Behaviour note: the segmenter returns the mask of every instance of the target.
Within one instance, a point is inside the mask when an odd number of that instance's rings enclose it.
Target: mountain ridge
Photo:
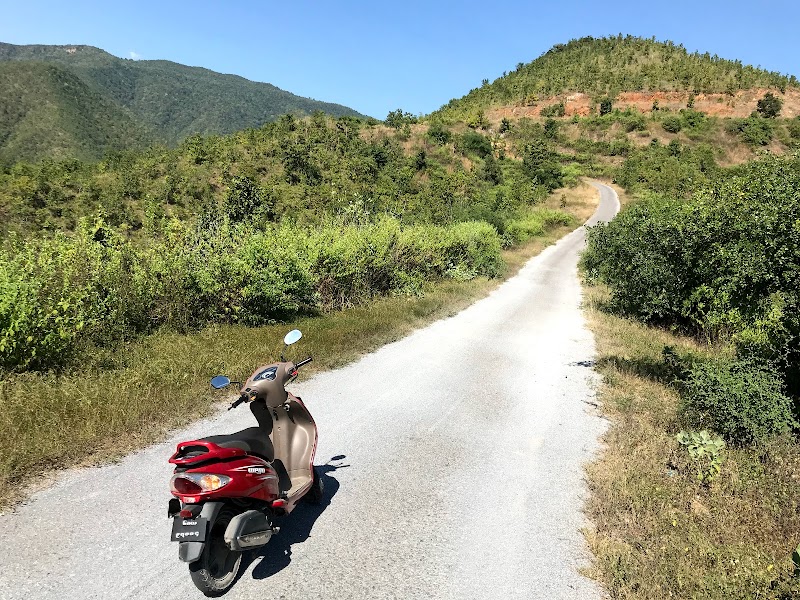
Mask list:
[[[133,60],[116,57],[101,49],[86,45],[31,45],[21,46],[0,42],[0,65],[12,63],[28,64],[39,63],[54,65],[76,76],[92,91],[115,105],[135,121],[138,131],[134,138],[174,145],[192,135],[228,134],[244,129],[260,126],[285,114],[304,116],[320,111],[335,116],[365,117],[356,111],[342,105],[301,97],[268,83],[256,82],[234,74],[222,74],[203,67],[188,66],[166,60]],[[96,146],[87,143],[88,139],[115,138],[112,123],[96,123],[101,131],[87,130],[86,135],[75,144],[81,158],[99,158],[116,144]],[[57,152],[43,153],[40,139],[16,157],[20,159],[33,159],[58,156]],[[24,107],[26,111],[36,110],[36,105]],[[46,132],[39,132],[39,138],[47,138]],[[0,127],[10,125],[3,118]]]

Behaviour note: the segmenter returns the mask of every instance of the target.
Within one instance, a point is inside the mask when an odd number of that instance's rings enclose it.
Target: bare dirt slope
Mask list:
[[[739,91],[732,95],[722,93],[714,94],[697,94],[694,99],[694,109],[710,115],[725,117],[747,117],[755,110],[758,100],[762,98],[766,92],[771,91],[783,100],[781,116],[790,118],[800,115],[800,89],[790,88],[782,95],[778,91],[759,88]],[[524,105],[497,107],[486,110],[486,116],[492,122],[498,122],[503,118],[538,117],[542,109],[556,103],[564,102],[566,116],[578,115],[585,116],[597,112],[596,103],[591,96],[581,93],[575,93],[540,99],[533,105]],[[644,113],[651,113],[654,101],[658,101],[659,108],[677,111],[686,107],[690,96],[688,92],[624,92],[617,95],[614,101],[614,106],[622,110],[632,108]]]

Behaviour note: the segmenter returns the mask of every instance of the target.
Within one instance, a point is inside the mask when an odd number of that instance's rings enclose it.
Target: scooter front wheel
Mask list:
[[[206,596],[213,597],[222,595],[232,586],[237,576],[241,561],[241,552],[231,550],[225,542],[224,537],[225,530],[235,514],[231,509],[223,508],[212,525],[200,558],[189,564],[190,575],[195,586]]]

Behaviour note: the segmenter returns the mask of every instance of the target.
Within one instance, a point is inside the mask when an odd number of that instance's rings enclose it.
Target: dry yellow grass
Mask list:
[[[665,344],[704,355],[721,351],[694,341],[608,314],[601,309],[607,296],[602,288],[587,287],[586,312],[597,341],[597,368],[604,378],[600,396],[603,410],[611,422],[600,458],[586,469],[591,493],[587,509],[594,526],[586,535],[596,561],[590,574],[602,581],[613,599],[697,598],[726,600],[755,598],[780,600],[800,597],[800,582],[793,574],[792,552],[800,540],[800,461],[795,440],[781,439],[757,450],[729,448],[720,476],[709,485],[698,482],[686,451],[677,443],[679,397],[669,383],[661,354]]]

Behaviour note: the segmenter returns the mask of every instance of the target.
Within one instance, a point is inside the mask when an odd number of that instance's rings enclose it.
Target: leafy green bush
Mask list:
[[[536,139],[525,145],[523,152],[523,168],[527,175],[535,182],[551,190],[561,187],[563,183],[561,167],[557,161],[558,155],[549,143],[543,140]]]
[[[796,140],[800,139],[800,117],[796,117],[787,122],[787,129],[790,137]]]
[[[680,114],[683,123],[687,128],[696,129],[700,129],[707,125],[708,119],[705,113],[691,109],[681,109]]]
[[[543,117],[561,117],[565,116],[565,106],[564,102],[560,102],[548,106],[541,109],[540,114]]]
[[[680,445],[685,446],[690,457],[695,462],[696,478],[701,482],[707,484],[711,482],[720,474],[724,456],[725,442],[720,438],[710,435],[706,429],[699,432],[689,431],[682,431],[677,434],[676,439]]]
[[[757,111],[763,118],[776,118],[780,113],[783,104],[782,100],[770,92],[767,92],[764,97],[758,100],[757,105]]]
[[[666,131],[670,133],[679,133],[683,126],[683,122],[681,118],[677,116],[672,115],[665,117],[662,121],[662,128]]]
[[[711,428],[732,443],[742,445],[764,442],[774,435],[787,432],[796,425],[792,412],[792,400],[783,393],[780,375],[762,366],[738,360],[716,360],[696,363],[692,368],[682,390],[684,400],[683,411],[684,418],[698,428]]]
[[[441,146],[450,142],[452,138],[452,134],[445,126],[438,122],[433,122],[430,126],[427,132],[427,136],[437,144]]]
[[[726,125],[726,129],[729,133],[738,134],[744,142],[752,146],[763,146],[769,144],[773,137],[774,133],[773,123],[769,120],[755,116],[751,116],[744,119],[733,119]]]
[[[641,149],[627,152],[627,157],[616,177],[616,181],[630,192],[643,187],[650,191],[683,196],[707,182],[717,169],[713,151],[710,147],[702,145],[676,152],[676,146],[664,146],[658,142]]]
[[[462,134],[460,142],[460,149],[465,153],[474,153],[483,158],[492,153],[492,146],[489,138],[475,131],[467,131]]]
[[[261,229],[223,219],[202,229],[192,229],[176,221],[169,223],[160,238],[143,247],[125,241],[101,221],[83,225],[77,235],[16,241],[0,254],[0,370],[56,369],[68,365],[82,350],[110,343],[163,326],[180,330],[202,326],[210,322],[234,322],[257,326],[320,308],[327,309],[358,304],[380,295],[417,291],[425,281],[449,277],[496,276],[501,268],[500,239],[495,229],[487,223],[466,222],[448,226],[419,225],[403,229],[396,219],[387,218],[364,226],[328,226],[309,231],[292,225],[266,226]]]
[[[502,237],[503,247],[510,247],[519,244],[545,232],[548,228],[561,225],[568,225],[572,224],[574,220],[572,216],[566,213],[553,210],[541,209],[537,209],[524,217],[509,221],[506,225]]]
[[[730,171],[686,200],[655,197],[624,210],[612,223],[590,229],[588,247],[582,262],[588,274],[610,285],[612,307],[646,322],[674,326],[710,339],[733,339],[741,357],[768,364],[780,373],[790,395],[800,397],[800,158],[768,158]]]

